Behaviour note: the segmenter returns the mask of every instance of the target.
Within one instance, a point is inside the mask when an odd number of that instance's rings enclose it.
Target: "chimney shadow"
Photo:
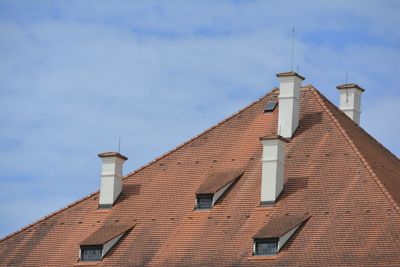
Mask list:
[[[137,195],[141,193],[140,192],[141,184],[128,184],[123,186],[123,194],[129,196],[133,195]]]
[[[316,112],[312,113],[305,113],[299,122],[299,126],[295,133],[295,135],[298,135],[304,132],[309,129],[311,129],[314,125],[323,123],[322,122],[322,112]]]
[[[308,177],[300,176],[296,176],[298,177],[288,177],[288,179],[284,185],[284,190],[281,196],[280,195],[280,200],[284,200],[285,199],[291,195],[296,194],[297,192],[307,188],[308,184]]]
[[[118,201],[118,203],[122,203],[124,202],[133,196],[141,194],[140,193],[141,184],[129,184],[127,185],[123,185],[122,193],[119,198]]]

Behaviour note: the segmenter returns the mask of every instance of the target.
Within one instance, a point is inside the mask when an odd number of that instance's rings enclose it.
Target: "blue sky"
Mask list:
[[[130,172],[216,123],[264,94],[277,84],[275,73],[289,70],[291,63],[291,27],[295,27],[295,48],[294,65],[305,78],[304,84],[313,84],[334,103],[338,103],[337,85],[345,82],[347,71],[349,82],[355,82],[366,89],[363,96],[361,125],[396,155],[400,156],[400,145],[398,141],[400,108],[400,30],[400,1],[294,1],[14,1],[0,1],[0,178],[2,189],[0,196],[0,237],[10,233],[98,189],[100,181],[100,162],[96,153],[118,149],[118,137],[122,139],[121,152],[130,158],[125,165],[125,173]]]

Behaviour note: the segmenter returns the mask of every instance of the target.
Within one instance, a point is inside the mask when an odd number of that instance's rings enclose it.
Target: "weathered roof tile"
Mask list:
[[[279,238],[292,229],[308,220],[311,216],[307,214],[303,215],[283,215],[272,219],[262,228],[261,228],[253,238]]]
[[[102,245],[114,238],[132,229],[135,225],[136,224],[124,224],[114,223],[110,223],[104,225],[99,229],[92,234],[87,238],[80,243],[80,245]]]
[[[233,182],[240,178],[243,174],[245,172],[241,170],[237,170],[229,171],[231,170],[227,170],[225,171],[220,171],[212,172],[208,175],[207,176],[205,180],[201,185],[196,192],[196,194],[213,194],[229,183]]]

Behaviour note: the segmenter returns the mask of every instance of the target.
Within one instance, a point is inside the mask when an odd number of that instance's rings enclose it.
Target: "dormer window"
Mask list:
[[[283,247],[286,243],[296,232],[310,217],[309,215],[293,216],[287,215],[273,218],[253,237],[254,243],[253,255],[258,256],[263,256],[276,255]]]
[[[278,251],[278,245],[279,239],[275,238],[269,238],[267,239],[255,239],[255,254],[258,255],[276,255]]]
[[[118,224],[106,224],[80,243],[80,257],[79,257],[81,261],[98,261],[102,260],[105,256],[122,237],[136,225]]]
[[[196,196],[197,202],[197,206],[196,204],[197,209],[208,209],[212,207],[213,205],[213,194],[197,194]]]
[[[232,185],[235,182],[243,175],[244,171],[227,171],[221,172],[215,171],[208,175],[203,183],[199,188],[196,193],[196,209],[209,209],[213,207],[218,200]]]
[[[84,261],[97,261],[102,259],[102,257],[103,245],[96,245],[92,246],[88,245],[89,246],[81,246],[81,260]]]

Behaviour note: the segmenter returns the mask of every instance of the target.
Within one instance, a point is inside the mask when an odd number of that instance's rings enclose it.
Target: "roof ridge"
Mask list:
[[[356,154],[367,169],[370,174],[375,182],[387,198],[398,212],[400,215],[400,208],[396,201],[393,198],[384,185],[380,180],[371,166],[368,161],[361,152],[347,133],[347,132],[342,126],[339,121],[332,112],[328,106],[324,101],[325,100],[333,106],[335,106],[326,98],[314,87],[311,88],[311,90],[323,109],[327,112],[329,116],[348,142],[353,150],[357,153]],[[357,126],[361,129],[363,128]]]
[[[248,109],[273,93],[279,88],[275,87],[268,92],[243,108],[227,117],[221,121],[215,124],[209,128],[198,134],[186,141],[168,151],[146,164],[131,172],[127,174],[124,178],[125,179],[132,175],[137,173],[137,172],[141,171],[154,163],[166,157],[172,153],[185,146],[209,132],[214,129],[238,115]]]
[[[100,191],[96,191],[87,195],[82,198],[72,202],[69,204],[61,208],[56,210],[45,216],[11,233],[1,238],[0,237],[0,242],[2,242],[19,233],[30,228],[31,227],[60,213],[68,208],[72,207],[97,194]]]
[[[247,105],[238,111],[232,114],[216,124],[205,130],[199,134],[193,137],[165,153],[135,170],[127,174],[123,179],[124,180],[133,175],[143,170],[158,161],[166,157],[172,153],[204,135],[205,134],[219,126],[225,122],[231,119],[248,109],[262,100],[275,92],[279,88],[275,87],[268,92],[251,103]],[[78,204],[95,195],[99,193],[99,190],[96,191],[61,208],[23,227],[1,238],[0,239],[0,243],[23,231],[28,229],[33,226],[58,214],[69,208]]]

